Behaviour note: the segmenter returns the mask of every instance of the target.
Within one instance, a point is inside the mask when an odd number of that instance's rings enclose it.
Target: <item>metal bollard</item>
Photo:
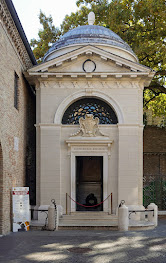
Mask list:
[[[118,209],[118,230],[121,231],[128,231],[129,224],[129,220],[128,207],[126,207],[125,202],[123,199],[123,203],[122,201]]]
[[[154,223],[155,227],[158,225],[158,206],[153,203],[150,203],[150,205],[148,205],[148,210],[153,210],[155,211],[148,212],[148,221]]]
[[[48,209],[48,230],[54,231],[56,226],[55,225],[55,206],[52,204],[51,204]]]

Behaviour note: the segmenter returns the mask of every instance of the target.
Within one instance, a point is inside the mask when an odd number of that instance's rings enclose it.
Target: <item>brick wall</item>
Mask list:
[[[144,130],[144,175],[159,175],[166,176],[166,128],[160,128],[153,126],[146,126]]]
[[[35,99],[31,100],[29,88],[27,85],[23,76],[23,71],[25,70],[25,66],[19,54],[17,49],[4,25],[1,20],[0,25],[0,48],[1,52],[0,69],[0,141],[1,145],[0,152],[0,156],[3,157],[3,173],[0,169],[0,188],[1,192],[0,197],[0,234],[5,234],[11,231],[12,221],[12,201],[11,190],[13,186],[18,187],[26,186],[26,160],[27,142],[31,143],[28,134],[28,130],[34,130],[33,124],[34,118],[28,117],[29,113],[34,106],[33,103]],[[19,92],[18,111],[14,106],[14,86],[15,72],[19,78]],[[14,138],[17,137],[19,141],[18,146],[18,152],[14,145]],[[31,156],[31,162],[34,160]],[[2,190],[3,192],[3,200],[2,197]],[[1,168],[2,166],[2,160],[1,162]]]
[[[152,174],[158,175],[160,174],[164,176],[166,175],[166,128],[161,128],[153,126],[145,126],[144,133],[144,174],[147,175],[154,175]]]
[[[1,200],[0,205],[0,233],[2,233],[2,224],[3,220],[2,207],[3,190],[3,161],[2,148],[0,143],[0,202]]]
[[[145,126],[144,131],[144,152],[166,152],[166,128],[161,128],[154,126]]]
[[[151,201],[157,204],[159,208],[159,210],[166,210],[166,154],[166,128],[160,128],[153,126],[146,126],[144,130],[144,205],[148,205]]]

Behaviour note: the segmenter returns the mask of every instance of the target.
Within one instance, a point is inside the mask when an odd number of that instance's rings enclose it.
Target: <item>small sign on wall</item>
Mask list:
[[[15,151],[19,151],[19,138],[18,137],[14,137],[14,149]]]
[[[29,230],[30,213],[29,206],[29,187],[13,187],[12,190],[13,208],[13,232],[21,231],[25,231]]]

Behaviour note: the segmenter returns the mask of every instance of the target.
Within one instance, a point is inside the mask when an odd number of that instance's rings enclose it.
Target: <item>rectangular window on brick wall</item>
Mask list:
[[[14,82],[14,106],[18,111],[19,97],[19,78],[17,74],[16,73],[15,71]]]

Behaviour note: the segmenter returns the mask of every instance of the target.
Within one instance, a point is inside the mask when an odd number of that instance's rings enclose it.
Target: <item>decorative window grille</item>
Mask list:
[[[118,122],[117,116],[116,115],[113,109],[108,104],[101,100],[94,98],[86,98],[78,100],[68,107],[63,116],[62,120],[62,124],[79,124],[79,118],[85,116],[85,114],[93,114],[94,117],[98,117],[99,119],[99,124],[117,124]]]
[[[18,111],[18,106],[19,92],[19,85],[18,87],[19,82],[19,78],[17,74],[16,73],[15,71],[14,85],[14,106]]]

